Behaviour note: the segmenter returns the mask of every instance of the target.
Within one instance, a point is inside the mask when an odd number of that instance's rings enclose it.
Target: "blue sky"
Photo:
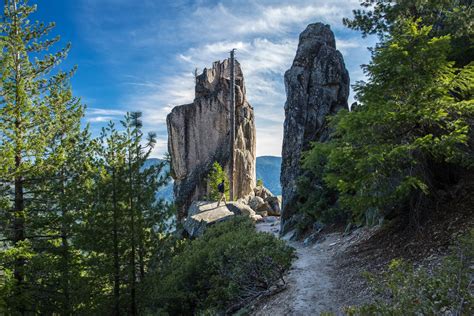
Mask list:
[[[201,69],[211,66],[213,61],[226,59],[231,48],[237,48],[237,57],[241,64],[246,79],[247,97],[255,111],[257,131],[257,155],[273,155],[280,156],[283,130],[285,94],[283,74],[290,67],[296,51],[298,36],[310,22],[323,22],[329,24],[336,35],[336,47],[343,53],[351,78],[351,83],[364,78],[359,65],[368,62],[370,55],[366,47],[375,45],[375,38],[363,39],[359,33],[346,29],[342,24],[342,17],[351,16],[351,10],[359,7],[359,0],[294,0],[290,1],[272,0],[140,0],[29,0],[38,5],[38,11],[33,18],[46,22],[55,21],[57,26],[52,33],[61,35],[62,43],[72,42],[72,49],[67,60],[61,67],[78,66],[78,70],[72,82],[75,95],[80,96],[88,108],[85,121],[90,123],[94,134],[111,119],[118,120],[127,111],[143,111],[145,131],[156,131],[159,139],[153,156],[160,157],[167,151],[166,116],[173,106],[192,102],[194,97],[193,74],[195,68]]]

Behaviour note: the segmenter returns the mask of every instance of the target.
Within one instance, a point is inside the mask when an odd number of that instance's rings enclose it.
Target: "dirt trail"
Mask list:
[[[341,297],[347,297],[342,293],[350,289],[344,287],[344,276],[337,272],[336,255],[358,240],[358,234],[343,237],[341,233],[331,233],[323,236],[314,244],[306,245],[302,242],[287,241],[290,245],[296,249],[297,258],[294,263],[286,278],[288,288],[258,304],[252,314],[277,316],[284,315],[319,315],[324,312],[331,312],[337,315],[342,315],[342,307],[345,305]],[[270,223],[266,222],[257,224],[257,231],[269,232],[278,235],[279,221],[272,219]]]

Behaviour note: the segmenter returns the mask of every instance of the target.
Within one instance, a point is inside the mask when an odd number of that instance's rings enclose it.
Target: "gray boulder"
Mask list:
[[[278,197],[274,196],[270,197],[268,197],[265,201],[269,206],[270,208],[270,212],[269,210],[268,215],[273,216],[280,216],[281,214],[281,201]]]
[[[265,204],[265,203],[264,199],[258,196],[252,197],[248,204],[254,211],[258,211],[261,206]]]
[[[336,48],[335,37],[329,26],[321,23],[309,24],[300,35],[298,49],[291,68],[285,74],[285,83],[287,98],[285,110],[284,134],[283,139],[281,180],[283,200],[282,210],[281,229],[282,234],[289,232],[296,224],[297,185],[297,179],[304,174],[300,168],[301,162],[301,153],[309,149],[312,142],[316,141],[323,142],[328,140],[330,132],[328,128],[327,117],[348,108],[349,83],[349,76],[345,66],[342,54]]]
[[[247,205],[242,203],[236,202],[230,202],[228,203],[227,204],[227,208],[236,215],[241,215],[249,217],[256,215],[255,211]]]
[[[195,238],[201,236],[204,232],[209,226],[229,219],[236,215],[231,211],[223,204],[218,207],[216,202],[211,203],[207,202],[197,201],[198,202],[193,202],[188,211],[188,215],[183,225],[185,230],[191,238]]]
[[[262,220],[249,206],[242,203],[234,202],[228,202],[227,204],[221,203],[218,207],[216,202],[196,201],[191,204],[188,210],[188,215],[184,222],[184,229],[191,238],[195,238],[201,236],[209,226],[225,221],[240,215],[249,217],[255,222]]]
[[[238,199],[237,202],[243,204],[248,205],[253,197],[255,196],[252,191],[252,193],[243,197]]]
[[[260,205],[257,209],[257,213],[267,212],[266,213],[268,214],[272,212],[272,209],[269,203],[265,201],[264,203]]]
[[[255,195],[263,199],[264,200],[268,198],[274,196],[268,189],[263,186],[258,186],[253,190]]]

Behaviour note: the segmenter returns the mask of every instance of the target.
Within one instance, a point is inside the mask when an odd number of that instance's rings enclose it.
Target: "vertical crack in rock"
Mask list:
[[[291,68],[285,74],[285,85],[287,96],[285,107],[284,138],[283,140],[281,180],[283,200],[282,211],[282,234],[286,233],[294,227],[298,220],[295,207],[298,199],[296,189],[297,179],[303,174],[300,168],[300,161],[302,152],[309,149],[311,142],[318,141],[323,142],[328,140],[329,136],[327,117],[343,109],[348,108],[349,78],[342,55],[336,48],[335,37],[329,26],[321,23],[309,24],[300,35],[298,49]]]
[[[195,98],[193,103],[175,107],[167,117],[168,139],[168,148],[171,158],[171,172],[174,179],[174,195],[178,210],[178,219],[186,217],[187,210],[193,201],[201,199],[208,194],[207,182],[205,178],[211,169],[214,161],[218,161],[229,175],[230,149],[230,60],[226,59],[222,62],[214,62],[211,69],[204,69],[203,73],[196,77]],[[240,65],[236,60],[235,70],[236,80],[236,106],[235,174],[234,178],[236,199],[240,198],[252,193],[255,186],[256,144],[256,134],[253,107],[247,102],[243,75]]]

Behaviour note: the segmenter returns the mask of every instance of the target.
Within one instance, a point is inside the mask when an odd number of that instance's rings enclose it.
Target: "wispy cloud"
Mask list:
[[[99,123],[106,122],[119,119],[124,116],[126,112],[121,110],[112,109],[104,108],[87,108],[86,117],[85,116],[86,122],[93,123]]]
[[[257,155],[280,155],[283,130],[285,92],[282,74],[290,67],[296,51],[299,33],[310,23],[320,21],[330,24],[337,37],[337,45],[344,56],[351,75],[351,83],[364,77],[358,66],[368,61],[369,54],[365,48],[373,43],[373,39],[362,40],[356,32],[348,31],[342,24],[342,18],[351,15],[351,10],[359,7],[359,0],[294,0],[290,2],[281,0],[250,0],[213,2],[207,0],[156,1],[146,0],[140,6],[124,0],[81,0],[84,8],[80,16],[88,22],[85,31],[92,42],[104,55],[104,61],[117,67],[128,62],[128,66],[117,78],[124,87],[118,112],[130,110],[141,110],[144,114],[145,128],[157,131],[161,138],[154,155],[161,156],[166,150],[166,133],[165,118],[173,106],[192,102],[194,95],[194,69],[208,67],[215,61],[225,59],[232,48],[237,48],[237,57],[242,66],[247,88],[247,97],[255,109],[257,132]],[[90,121],[97,122],[113,116],[106,114],[88,114]],[[171,14],[163,13],[164,5]]]

